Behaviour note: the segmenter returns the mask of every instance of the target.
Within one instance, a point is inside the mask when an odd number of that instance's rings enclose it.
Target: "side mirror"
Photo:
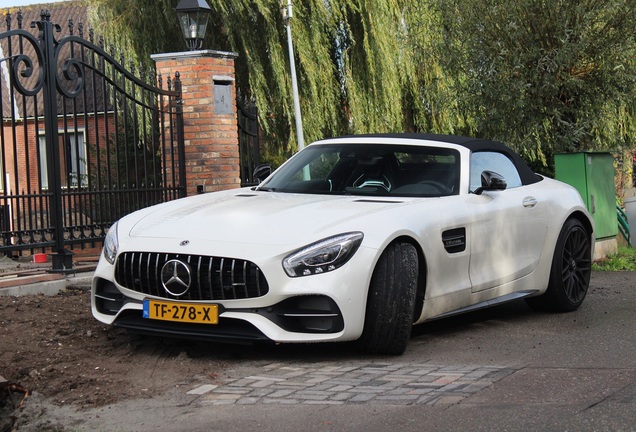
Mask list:
[[[484,191],[506,190],[507,184],[503,176],[495,172],[486,170],[481,173],[481,187],[477,188],[474,192],[476,195],[480,195]]]
[[[253,172],[252,177],[255,182],[260,183],[272,173],[271,165],[262,164],[264,165],[259,165],[255,168]]]

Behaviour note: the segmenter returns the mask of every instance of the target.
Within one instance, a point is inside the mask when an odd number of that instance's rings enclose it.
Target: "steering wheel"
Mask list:
[[[359,188],[368,187],[378,187],[384,189],[387,193],[391,191],[392,185],[389,179],[385,175],[381,175],[379,179],[377,178],[365,178],[364,174],[359,177],[353,182],[353,187]]]
[[[360,184],[355,187],[361,188],[370,186],[373,187],[380,187],[387,191],[385,192],[390,192],[391,188],[391,184],[388,179],[387,180],[385,176],[384,179],[380,180],[367,180]]]

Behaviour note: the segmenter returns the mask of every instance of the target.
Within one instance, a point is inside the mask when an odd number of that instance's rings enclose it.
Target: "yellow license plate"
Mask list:
[[[143,318],[190,323],[213,324],[218,324],[218,305],[212,304],[198,304],[174,302],[151,300],[147,299],[143,301]]]

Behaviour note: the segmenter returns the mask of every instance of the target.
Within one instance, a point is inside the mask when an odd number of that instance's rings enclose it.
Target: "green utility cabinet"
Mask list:
[[[596,234],[596,240],[614,237],[618,234],[618,227],[616,215],[616,196],[614,180],[614,159],[612,153],[596,152],[576,152],[578,153],[555,154],[555,178],[576,188],[582,197],[595,222]]]

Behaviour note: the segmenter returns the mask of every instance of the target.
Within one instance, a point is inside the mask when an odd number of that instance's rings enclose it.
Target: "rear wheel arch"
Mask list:
[[[527,298],[526,303],[535,309],[549,311],[567,312],[576,310],[582,303],[588,291],[591,271],[593,248],[593,242],[591,238],[592,226],[584,214],[568,218],[564,223],[556,243],[552,259],[549,279],[547,289],[543,294],[536,297]]]
[[[585,215],[583,212],[579,211],[572,213],[568,218],[568,220],[571,219],[577,219],[583,225],[585,229],[588,233],[588,235],[591,235],[593,231],[593,227],[591,222],[590,221]]]

